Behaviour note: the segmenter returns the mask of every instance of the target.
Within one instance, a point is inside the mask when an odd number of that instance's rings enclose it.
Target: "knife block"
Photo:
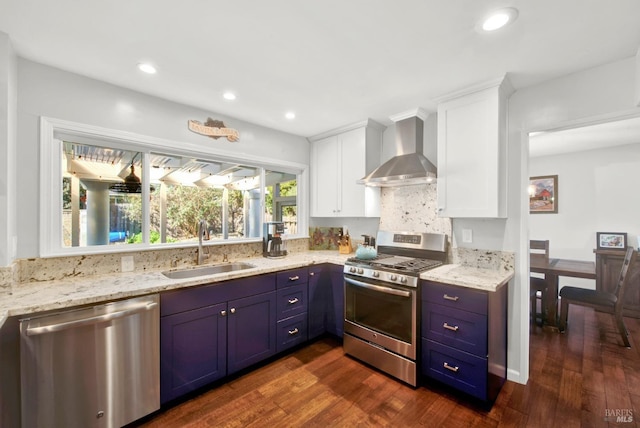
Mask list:
[[[339,253],[342,254],[351,254],[352,252],[352,247],[351,238],[348,236],[342,238],[339,242]]]

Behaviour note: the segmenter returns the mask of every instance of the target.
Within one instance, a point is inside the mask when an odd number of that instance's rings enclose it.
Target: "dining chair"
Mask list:
[[[559,328],[561,332],[565,331],[567,323],[569,305],[573,304],[590,307],[603,312],[609,313],[614,315],[618,330],[626,347],[631,347],[628,337],[628,332],[624,323],[623,315],[624,295],[630,275],[626,275],[635,261],[637,252],[632,247],[628,247],[626,251],[622,266],[615,289],[611,292],[568,286],[563,287],[560,292],[561,302],[561,310]]]
[[[540,324],[543,324],[544,314],[544,302],[545,294],[547,291],[547,285],[546,278],[535,276],[530,276],[530,290],[531,312],[534,322],[540,320]],[[530,240],[530,260],[541,259],[546,262],[548,262],[549,256],[549,240]],[[537,311],[537,304],[540,300],[540,312]]]

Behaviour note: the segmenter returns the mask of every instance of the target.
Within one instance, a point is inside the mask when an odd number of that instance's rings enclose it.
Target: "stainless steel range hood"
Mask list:
[[[423,154],[424,119],[428,116],[422,109],[412,111],[412,115],[402,114],[390,118],[396,122],[396,155],[362,179],[356,182],[367,186],[386,187],[430,183],[436,183],[437,169]]]

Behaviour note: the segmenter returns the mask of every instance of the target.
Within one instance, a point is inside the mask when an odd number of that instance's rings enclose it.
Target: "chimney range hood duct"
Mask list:
[[[390,118],[396,122],[396,156],[387,161],[365,177],[356,182],[367,186],[386,187],[431,183],[436,183],[437,169],[423,154],[423,139],[424,119],[428,116],[422,109],[412,111],[412,115],[402,114]]]

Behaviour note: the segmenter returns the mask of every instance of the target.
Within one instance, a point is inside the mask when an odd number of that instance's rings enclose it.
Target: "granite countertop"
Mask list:
[[[232,262],[244,262],[252,264],[253,268],[185,279],[170,279],[162,275],[161,271],[120,273],[72,278],[67,278],[60,280],[23,283],[0,293],[0,328],[9,316],[27,315],[52,310],[59,310],[76,306],[103,302],[222,281],[324,263],[342,264],[354,254],[340,254],[336,251],[309,251],[293,254],[281,259],[269,259],[260,257],[234,260]],[[485,290],[494,291],[513,277],[513,273],[455,265],[445,265],[422,274],[420,278]]]
[[[296,268],[321,263],[343,264],[350,255],[340,254],[336,251],[310,251],[301,253],[296,253],[280,259],[269,259],[261,257],[232,260],[234,262],[244,262],[254,265],[254,268],[184,279],[169,279],[159,271],[119,273],[80,277],[71,277],[59,280],[34,282],[17,284],[11,289],[0,292],[0,328],[9,316],[26,315],[50,310],[63,309],[75,306],[97,303],[199,285]]]
[[[514,270],[504,270],[486,269],[456,264],[448,264],[425,272],[420,275],[420,279],[444,283],[487,291],[495,291],[502,286],[508,283],[508,281],[514,277]]]

